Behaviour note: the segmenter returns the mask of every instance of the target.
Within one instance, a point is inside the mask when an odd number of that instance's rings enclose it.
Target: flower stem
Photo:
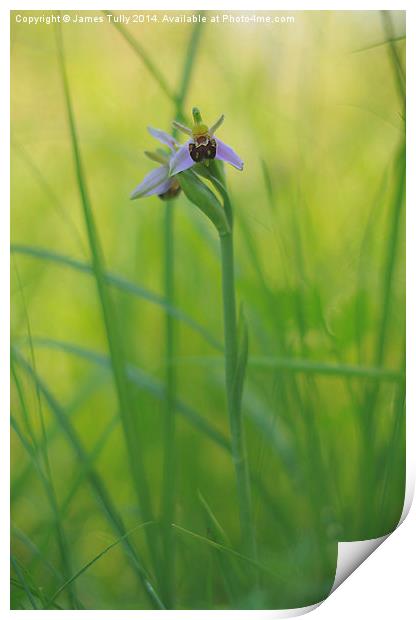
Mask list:
[[[175,479],[176,461],[175,438],[175,419],[174,402],[176,390],[176,380],[174,367],[172,361],[174,350],[174,326],[173,317],[167,313],[165,320],[166,346],[165,352],[166,368],[166,393],[164,431],[164,459],[163,466],[162,511],[163,544],[164,552],[163,581],[162,585],[166,602],[168,608],[172,608],[173,603],[174,555],[174,544],[172,527],[175,511]],[[164,279],[165,297],[168,304],[173,303],[174,295],[174,236],[173,231],[174,209],[173,203],[166,204],[164,228],[165,261],[164,270]]]
[[[161,586],[168,609],[175,609],[175,542],[172,524],[175,520],[176,466],[176,422],[174,405],[176,397],[176,375],[173,361],[175,346],[175,323],[173,315],[166,313],[165,324],[166,341],[165,356],[166,375],[165,373],[166,389],[164,427],[164,442],[162,492],[161,518],[162,526],[162,544],[164,560],[162,570],[162,581]],[[168,305],[174,305],[175,290],[174,247],[174,205],[171,201],[166,204],[164,220],[164,282],[165,298]],[[175,105],[175,117],[177,121],[183,120],[183,104],[188,92],[193,67],[197,53],[201,32],[201,22],[197,22],[192,31],[184,63],[181,82],[177,97],[173,98]],[[175,128],[172,135],[177,136],[177,132]]]
[[[224,330],[226,388],[227,396],[227,405],[231,438],[232,456],[235,469],[242,541],[244,550],[254,559],[256,558],[256,548],[252,517],[249,477],[241,413],[241,400],[239,391],[236,384],[236,374],[238,362],[238,347],[234,269],[233,235],[232,230],[228,233],[220,235],[221,251]]]

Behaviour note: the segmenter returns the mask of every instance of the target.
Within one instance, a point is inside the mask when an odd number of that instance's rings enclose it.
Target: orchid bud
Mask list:
[[[177,175],[177,179],[181,187],[188,199],[198,207],[212,222],[216,227],[220,235],[228,234],[230,230],[225,212],[221,204],[215,195],[192,171],[188,170]]]

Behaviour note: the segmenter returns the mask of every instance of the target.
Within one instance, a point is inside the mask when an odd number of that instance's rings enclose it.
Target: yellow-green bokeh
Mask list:
[[[264,495],[253,489],[261,562],[284,579],[280,582],[263,575],[261,589],[240,595],[241,607],[282,607],[309,605],[329,590],[336,560],[336,538],[377,537],[391,528],[400,516],[404,477],[400,381],[381,381],[342,374],[298,373],[254,364],[263,357],[370,368],[376,366],[380,329],[386,333],[381,365],[399,374],[403,369],[404,325],[404,239],[402,215],[394,232],[395,199],[401,179],[398,153],[404,141],[403,112],[390,45],[404,63],[404,12],[389,13],[396,40],[386,44],[386,23],[379,11],[270,13],[294,17],[294,23],[234,24],[210,23],[211,11],[202,27],[185,104],[186,115],[197,104],[210,124],[223,112],[227,118],[217,134],[244,159],[244,172],[226,168],[235,214],[237,296],[244,302],[250,332],[250,358],[244,399],[250,466],[271,497],[281,520],[265,506]],[[140,58],[112,23],[74,24],[76,12],[69,11],[71,21],[61,25],[67,70],[86,182],[107,268],[163,298],[164,217],[166,206],[156,197],[130,202],[129,193],[153,166],[142,153],[156,145],[146,129],[148,124],[168,131],[176,109]],[[14,11],[11,15],[12,244],[35,246],[89,263],[91,257],[75,174],[53,24],[19,24],[17,17],[47,13]],[[93,276],[15,251],[12,256],[12,340],[65,410],[89,453],[119,409],[110,374],[106,369],[41,343],[40,339],[64,341],[108,356],[108,346]],[[239,545],[233,467],[229,456],[178,415],[176,521],[185,528],[209,536],[197,492],[203,493],[233,545]],[[222,325],[219,250],[214,228],[182,195],[174,204],[175,305],[222,342]],[[17,531],[12,548],[32,581],[52,595],[61,582],[22,540],[23,531],[52,565],[59,567],[59,551],[53,534],[51,511],[35,469],[16,434],[12,432],[12,522]],[[228,437],[221,355],[185,322],[175,322],[175,362],[178,397]],[[163,385],[165,374],[165,314],[163,306],[112,289],[122,342],[129,362]],[[218,568],[218,557],[210,547],[177,533],[177,605],[185,608],[230,607],[230,601]],[[79,598],[87,608],[144,608],[149,605],[119,545],[76,581]],[[193,24],[161,22],[164,12],[141,14],[159,19],[125,26],[152,60],[174,93],[179,86]],[[74,572],[115,538],[84,479],[62,515]],[[129,528],[140,522],[120,425],[116,423],[94,463]],[[141,445],[156,513],[160,510],[163,402],[144,388],[134,391]],[[83,469],[58,426],[48,443],[48,455],[59,505]],[[37,438],[42,437],[42,415],[49,430],[57,426],[49,407],[20,368],[21,387]],[[374,402],[374,488],[364,489],[362,416]],[[22,405],[14,384],[12,412],[26,434]],[[148,563],[142,530],[131,536]],[[254,418],[271,420],[270,431],[260,433]],[[296,476],[297,468],[310,472],[307,489]],[[382,325],[386,287],[389,307],[386,327]],[[13,605],[28,605],[17,588]],[[279,456],[266,438],[276,433]],[[327,480],[320,480],[316,462],[322,462]],[[318,511],[315,504],[321,488],[325,499]],[[274,196],[268,195],[265,170],[271,181]],[[63,593],[59,601],[64,608],[69,604]],[[287,444],[295,462],[284,455]],[[322,558],[318,542],[328,547]]]

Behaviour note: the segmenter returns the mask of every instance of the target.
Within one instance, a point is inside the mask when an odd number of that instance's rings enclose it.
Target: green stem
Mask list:
[[[396,39],[394,35],[394,29],[390,11],[382,10],[381,15],[384,29],[388,43],[388,49],[397,91],[403,107],[403,116],[405,116],[406,100],[406,80],[405,73],[399,54],[396,43]]]
[[[236,477],[241,532],[243,547],[252,558],[256,559],[256,548],[252,517],[249,477],[241,413],[241,401],[239,392],[236,388],[236,373],[238,361],[238,350],[234,266],[233,235],[232,231],[220,236],[221,248],[224,331],[225,359],[225,370],[228,414],[231,438],[232,455]]]
[[[380,324],[374,352],[374,366],[381,368],[385,361],[387,343],[391,318],[391,310],[394,299],[393,294],[394,274],[399,256],[398,252],[400,237],[400,226],[402,213],[405,205],[405,182],[406,174],[405,145],[401,142],[396,159],[394,172],[396,176],[396,184],[394,189],[389,226],[388,242],[385,252],[382,287],[380,293],[380,305],[381,311]],[[374,466],[375,435],[376,431],[375,418],[375,413],[380,391],[380,381],[376,380],[368,390],[363,404],[362,455],[363,464],[362,469],[366,484],[361,485],[363,489],[374,488],[377,482]],[[374,527],[374,512],[373,495],[364,491],[363,499],[364,513],[369,528]],[[371,530],[369,536],[374,535]]]
[[[165,375],[166,389],[164,427],[164,452],[162,494],[162,520],[164,559],[163,572],[163,583],[164,595],[167,606],[170,610],[173,606],[174,558],[174,540],[172,526],[175,516],[175,475],[176,465],[175,432],[176,423],[175,414],[176,383],[175,368],[173,363],[175,334],[173,316],[166,312],[165,319],[166,347],[165,352]],[[170,305],[174,302],[174,209],[173,203],[168,203],[165,210],[164,221],[164,283],[166,303]]]
[[[175,520],[176,438],[176,416],[175,411],[176,389],[176,377],[174,360],[175,340],[175,324],[173,315],[167,311],[165,318],[165,329],[166,337],[165,360],[166,376],[165,374],[166,390],[164,430],[164,452],[162,494],[162,529],[164,558],[162,587],[164,594],[164,598],[169,609],[174,609],[174,587],[175,555],[174,534],[172,525]],[[164,279],[165,301],[168,306],[173,305],[175,300],[174,287],[174,203],[170,201],[166,206],[164,220]],[[183,120],[183,106],[189,87],[191,75],[201,33],[201,26],[198,21],[192,31],[184,63],[180,86],[175,102],[175,119]],[[176,138],[176,129],[172,133]]]

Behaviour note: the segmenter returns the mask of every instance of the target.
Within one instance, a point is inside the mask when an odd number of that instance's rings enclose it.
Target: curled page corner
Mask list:
[[[413,474],[406,477],[406,488],[401,517],[395,529],[391,532],[378,538],[365,540],[349,541],[338,541],[338,550],[337,565],[333,584],[327,598],[394,532],[403,522],[408,514],[413,500],[414,494],[415,483]],[[272,616],[266,617],[279,618],[290,618],[304,615],[318,608],[326,599],[323,600],[314,604],[304,607],[274,611]]]
[[[415,483],[414,483],[413,468],[410,476],[409,471],[406,480],[406,485],[405,496],[401,516],[396,528],[392,531],[381,537],[373,539],[352,541],[348,542],[339,541],[338,546],[338,554],[336,572],[333,585],[329,594],[332,594],[367,558],[402,524],[409,512],[413,500]]]
[[[340,541],[338,544],[338,554],[336,572],[334,582],[330,594],[334,592],[376,549],[387,539],[390,534],[374,539],[345,542]]]
[[[321,601],[314,604],[308,606],[297,608],[276,610],[272,612],[272,614],[267,617],[274,618],[290,618],[304,615],[314,610],[321,605],[323,601]]]

